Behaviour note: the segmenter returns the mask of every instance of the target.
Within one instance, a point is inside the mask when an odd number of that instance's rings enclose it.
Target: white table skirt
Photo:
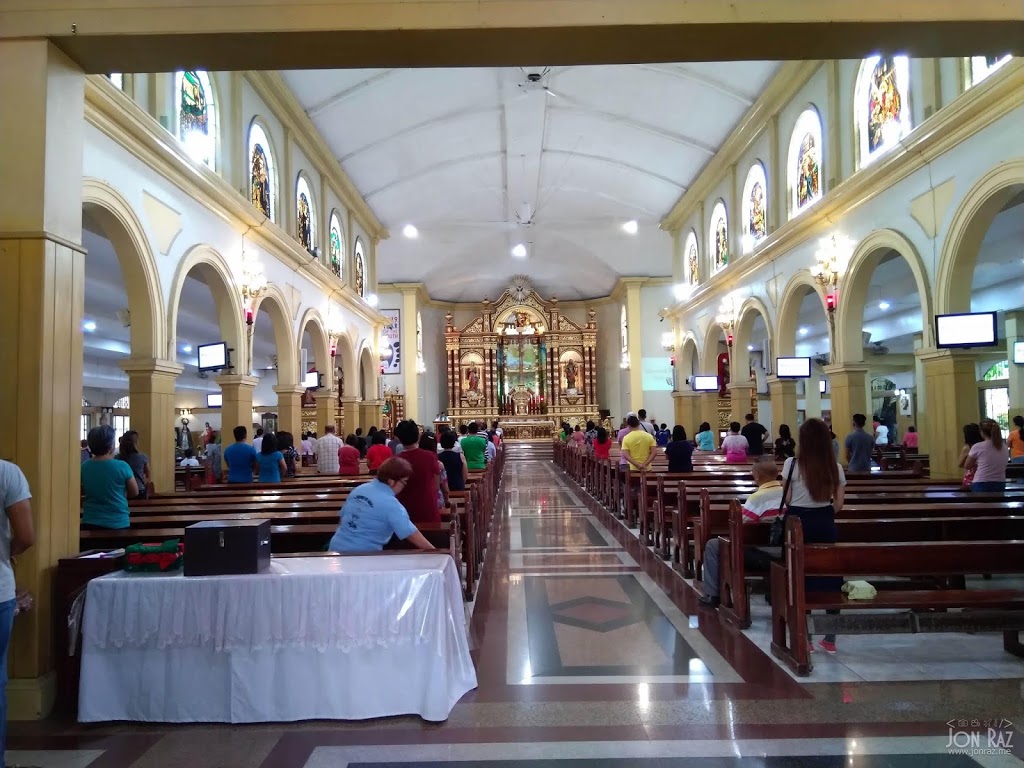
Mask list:
[[[263,722],[314,719],[360,719],[413,713],[433,721],[445,720],[455,703],[478,683],[470,656],[458,570],[447,554],[343,558],[285,558],[273,560],[268,572],[255,575],[186,578],[181,575],[115,573],[89,582],[83,630],[79,720],[84,723],[123,720],[167,722]]]

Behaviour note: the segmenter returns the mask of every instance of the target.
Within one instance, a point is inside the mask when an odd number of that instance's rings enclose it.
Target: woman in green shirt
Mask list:
[[[87,439],[92,457],[81,465],[81,485],[84,498],[82,510],[82,527],[88,529],[121,529],[129,527],[128,499],[139,496],[139,489],[133,471],[128,464],[115,458],[115,430],[109,425],[101,425],[90,429]]]

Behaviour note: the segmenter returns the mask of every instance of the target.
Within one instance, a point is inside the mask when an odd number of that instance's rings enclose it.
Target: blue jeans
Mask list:
[[[1020,456],[1015,458],[1010,459],[1010,464],[1024,464],[1024,456]]]
[[[994,482],[972,482],[971,486],[971,490],[975,492],[1001,492],[1005,491],[1005,481],[998,481]]]
[[[7,654],[13,622],[16,600],[0,602],[0,766],[5,765],[4,755],[6,747],[6,724],[7,720],[6,699],[7,667]]]

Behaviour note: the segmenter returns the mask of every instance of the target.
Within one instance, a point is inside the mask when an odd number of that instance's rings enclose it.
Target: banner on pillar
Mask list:
[[[381,309],[381,314],[388,320],[382,332],[390,348],[388,355],[382,364],[383,375],[395,375],[401,373],[400,334],[400,309]]]

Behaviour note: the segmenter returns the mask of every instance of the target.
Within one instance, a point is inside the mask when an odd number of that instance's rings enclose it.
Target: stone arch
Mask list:
[[[914,277],[921,304],[924,347],[932,346],[932,328],[933,304],[930,284],[925,265],[914,245],[900,232],[890,229],[881,229],[872,232],[858,244],[850,260],[846,275],[840,285],[835,345],[835,361],[843,363],[861,362],[863,358],[862,332],[864,311],[873,274],[881,259],[890,252],[896,252],[909,267]]]
[[[287,301],[278,287],[271,283],[253,305],[253,317],[254,323],[260,312],[265,311],[271,320],[278,363],[277,372],[278,386],[290,387],[299,385],[298,370],[299,360],[292,333]]]
[[[994,218],[1024,187],[1024,158],[1017,158],[998,165],[981,178],[963,198],[952,219],[942,249],[936,279],[935,311],[939,314],[970,312],[973,275],[982,242]]]
[[[695,334],[691,331],[685,334],[682,340],[677,357],[677,389],[683,389],[687,378],[700,371],[694,368],[700,365],[700,352]]]
[[[760,315],[765,325],[771,349],[775,348],[770,316],[768,310],[763,301],[756,297],[750,297],[743,302],[738,313],[732,355],[732,364],[735,371],[749,371],[749,352],[748,347],[756,318]]]
[[[343,334],[338,338],[337,349],[336,367],[340,369],[344,378],[344,387],[338,387],[340,396],[348,397],[358,397],[360,382],[357,375],[355,348],[351,338],[347,334]]]
[[[703,350],[700,360],[700,373],[704,375],[717,375],[717,364],[718,358],[726,341],[724,333],[719,325],[712,319],[705,332]]]
[[[375,366],[374,357],[372,351],[368,345],[364,344],[361,350],[359,359],[360,395],[363,400],[377,400]]]
[[[113,187],[98,179],[84,178],[82,192],[83,212],[97,221],[114,247],[124,278],[131,318],[130,336],[132,357],[145,358],[162,358],[167,347],[165,333],[166,323],[159,271],[148,239],[142,224],[129,204]]]
[[[814,293],[820,302],[823,316],[827,317],[827,313],[824,294],[808,270],[799,270],[787,284],[780,303],[775,332],[773,336],[773,356],[795,356],[796,339],[801,304],[808,293]]]
[[[177,361],[176,329],[180,298],[185,279],[194,269],[210,288],[216,308],[219,326],[223,339],[234,352],[235,373],[243,373],[240,367],[245,351],[241,299],[230,267],[222,255],[208,245],[196,245],[189,249],[180,260],[171,285],[169,309],[167,315],[167,339],[166,360]]]
[[[323,320],[318,310],[310,307],[303,315],[300,321],[296,338],[296,356],[301,355],[300,351],[303,347],[303,340],[306,332],[309,331],[314,352],[320,372],[324,377],[325,387],[329,390],[334,390],[334,363],[328,367],[328,362],[331,358],[329,337],[326,331]]]

